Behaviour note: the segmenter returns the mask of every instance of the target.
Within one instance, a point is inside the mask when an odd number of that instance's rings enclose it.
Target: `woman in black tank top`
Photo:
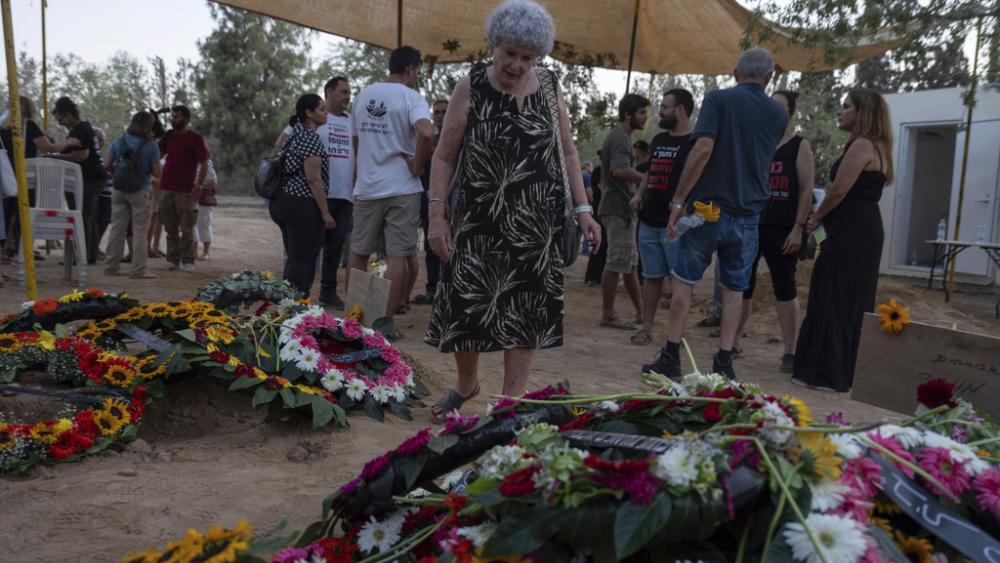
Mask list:
[[[758,264],[763,256],[770,270],[777,311],[777,316],[785,348],[780,363],[780,370],[785,373],[792,373],[800,309],[795,281],[797,254],[803,240],[804,229],[811,205],[814,174],[812,151],[808,141],[795,133],[790,121],[789,128],[780,141],[771,163],[769,182],[771,195],[758,227],[758,252],[752,266],[749,288],[744,294],[742,315],[737,336],[737,344],[749,318],[756,282]],[[771,97],[786,108],[790,118],[794,118],[797,92],[777,91]]]
[[[856,90],[851,92],[838,112],[838,127],[852,133],[843,154],[831,168],[832,183],[823,202],[809,223],[810,232],[822,223],[827,235],[812,273],[807,314],[802,326],[796,352],[793,382],[828,390],[847,392],[852,385],[864,312],[874,310],[884,232],[878,205],[885,184],[892,180],[893,170],[891,157],[892,143],[888,108],[882,96],[874,90]]]

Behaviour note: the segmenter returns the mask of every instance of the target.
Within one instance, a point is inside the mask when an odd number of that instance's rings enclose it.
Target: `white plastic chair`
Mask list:
[[[33,240],[65,240],[64,263],[66,267],[66,279],[70,279],[74,260],[79,288],[85,286],[87,258],[86,234],[81,211],[84,197],[84,188],[81,169],[77,163],[48,158],[34,158],[26,160],[28,190],[35,190],[36,198],[35,206],[29,209],[29,219]],[[19,245],[19,281],[24,281],[24,267],[23,246]],[[70,210],[66,203],[65,192],[74,193],[75,210]]]

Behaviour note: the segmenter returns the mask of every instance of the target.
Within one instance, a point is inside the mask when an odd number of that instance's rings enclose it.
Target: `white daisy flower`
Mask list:
[[[476,547],[482,547],[490,537],[496,529],[497,525],[490,522],[486,522],[477,526],[464,527],[457,529],[457,534],[461,537],[465,538],[473,542]]]
[[[406,400],[407,395],[404,386],[398,385],[391,388],[392,395],[392,399],[397,402],[401,403]]]
[[[398,519],[390,518],[383,522],[378,521],[373,515],[369,521],[363,525],[358,536],[358,545],[364,551],[369,553],[386,551],[399,541],[402,523],[402,519]]]
[[[321,385],[327,390],[331,392],[338,392],[343,386],[345,378],[343,372],[335,368],[331,368],[321,379]]]
[[[796,560],[808,563],[819,563],[824,560],[828,563],[853,563],[860,559],[868,549],[864,535],[853,520],[842,516],[812,513],[808,516],[805,523],[817,541],[822,552],[822,559],[816,551],[803,525],[798,522],[788,523],[782,533]]]
[[[381,404],[388,403],[392,395],[391,391],[389,387],[383,385],[379,385],[374,388],[371,393],[374,398]]]
[[[725,385],[729,383],[728,379],[723,375],[716,373],[705,374],[699,373],[692,373],[683,377],[683,386],[692,394],[702,391],[713,391],[720,386]]]
[[[811,511],[826,512],[837,509],[843,504],[845,496],[850,490],[850,487],[841,483],[828,479],[822,479],[817,482],[808,484],[811,492]]]
[[[316,371],[319,359],[319,355],[315,350],[309,349],[300,349],[299,359],[296,362],[296,366],[300,371],[307,372],[314,372]]]
[[[836,451],[839,456],[845,460],[852,460],[861,456],[863,452],[862,447],[857,438],[853,435],[849,433],[841,433],[839,434],[829,434],[827,435],[830,440],[836,447]]]
[[[519,445],[511,445],[509,446],[497,446],[492,449],[482,462],[481,473],[488,478],[497,479],[502,479],[508,474],[514,471],[522,458],[524,451]]]
[[[284,298],[278,302],[278,309],[281,314],[285,315],[291,310],[299,304],[293,299],[289,298]]]
[[[678,443],[656,458],[655,475],[672,486],[685,488],[690,487],[692,483],[698,479],[699,467],[698,469],[699,459],[682,443]]]
[[[599,402],[597,407],[601,410],[609,412],[616,412],[621,408],[616,402],[608,400]]]
[[[791,427],[796,425],[777,404],[766,400],[761,411],[764,415],[765,423],[767,424]],[[792,432],[784,430],[779,430],[771,428],[765,428],[761,433],[764,438],[776,445],[783,446],[791,439]]]
[[[921,432],[912,428],[889,424],[878,426],[877,430],[882,436],[894,438],[897,441],[906,449],[911,449],[920,445],[923,441]]]
[[[293,340],[286,343],[280,350],[279,357],[282,361],[291,362],[297,361],[300,355],[300,350],[298,342]]]
[[[923,436],[925,446],[935,448],[943,448],[948,450],[953,458],[957,461],[965,463],[965,468],[973,477],[990,468],[986,461],[980,458],[972,448],[965,444],[956,441],[946,436],[932,432],[925,432]]]
[[[349,381],[346,386],[346,393],[349,398],[357,402],[362,401],[367,390],[365,383],[359,379],[356,378]]]

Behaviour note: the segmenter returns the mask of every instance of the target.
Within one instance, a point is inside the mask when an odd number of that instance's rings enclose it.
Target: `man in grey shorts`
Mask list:
[[[397,49],[390,55],[388,80],[370,85],[359,93],[354,104],[352,132],[357,164],[357,176],[355,182],[350,267],[365,272],[371,255],[376,253],[380,238],[384,237],[388,264],[386,276],[392,283],[386,316],[390,317],[404,301],[407,282],[407,257],[416,253],[418,228],[420,221],[420,195],[423,191],[420,178],[431,152],[433,132],[428,104],[415,89],[422,65],[420,51],[406,46]],[[399,336],[398,332],[387,337],[393,339]]]

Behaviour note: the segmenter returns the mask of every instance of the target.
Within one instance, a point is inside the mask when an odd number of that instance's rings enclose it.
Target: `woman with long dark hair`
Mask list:
[[[304,94],[297,100],[295,114],[292,118],[292,130],[282,149],[283,180],[281,189],[271,202],[269,209],[272,220],[280,227],[286,258],[283,277],[307,297],[314,280],[317,259],[323,244],[323,229],[335,228],[335,222],[328,209],[326,195],[329,174],[327,153],[324,145],[315,131],[317,127],[326,124],[327,112],[323,98],[315,94]]]
[[[823,225],[826,237],[812,273],[807,311],[796,348],[793,382],[821,389],[843,392],[851,389],[864,312],[874,310],[884,232],[878,204],[883,188],[893,177],[891,122],[885,99],[877,91],[863,89],[850,92],[837,112],[837,126],[851,134],[842,155],[834,164],[831,171],[832,183],[819,207],[806,225],[810,234]]]

